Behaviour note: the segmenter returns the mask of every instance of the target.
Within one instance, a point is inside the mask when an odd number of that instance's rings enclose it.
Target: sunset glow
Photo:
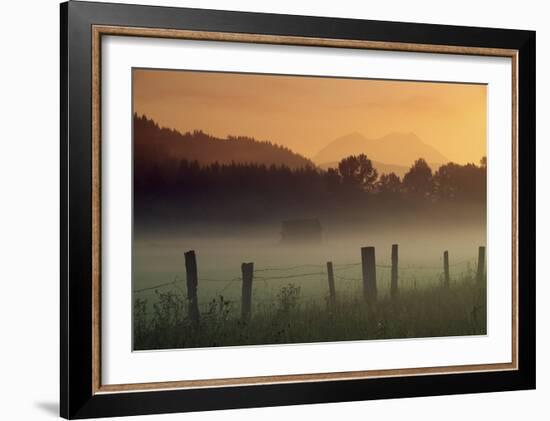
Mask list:
[[[394,133],[413,133],[423,142],[437,149],[447,160],[463,164],[470,162],[478,163],[480,158],[486,154],[486,85],[310,77],[206,72],[135,69],[133,75],[134,111],[152,118],[161,125],[183,132],[201,130],[218,137],[233,135],[249,136],[283,145],[311,159],[323,148],[335,139],[356,132],[367,138],[376,139]]]

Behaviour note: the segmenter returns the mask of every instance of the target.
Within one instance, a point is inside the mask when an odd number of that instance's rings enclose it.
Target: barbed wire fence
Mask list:
[[[178,289],[187,300],[194,301],[202,308],[210,306],[219,298],[222,302],[244,306],[248,295],[248,303],[252,296],[252,281],[256,286],[259,282],[266,290],[271,285],[282,287],[286,281],[293,285],[315,281],[324,282],[328,281],[326,293],[317,298],[327,298],[328,294],[334,295],[334,280],[338,281],[339,289],[354,290],[358,294],[362,287],[364,292],[369,289],[369,284],[374,282],[375,288],[393,292],[393,288],[408,289],[416,289],[421,278],[424,282],[428,275],[437,282],[449,287],[451,267],[456,274],[456,268],[463,266],[463,272],[473,274],[476,267],[478,281],[485,273],[485,247],[479,247],[477,263],[474,257],[449,264],[448,252],[444,253],[443,261],[441,265],[398,264],[397,253],[391,264],[374,263],[374,253],[371,261],[363,259],[359,262],[291,265],[293,266],[265,267],[252,269],[250,273],[245,273],[245,266],[254,264],[242,264],[243,274],[229,279],[198,276],[194,252],[192,252],[192,262],[187,261],[190,252],[186,253],[186,269],[195,268],[190,273],[188,269],[186,281],[177,277],[172,281],[133,290],[133,293],[138,295],[153,291],[160,294],[162,290]],[[215,298],[208,301],[198,301],[196,284],[200,283],[220,284],[215,293]],[[232,286],[236,286],[242,283],[242,299],[227,300],[224,295]],[[254,304],[274,303],[278,296],[254,296]],[[250,312],[249,308],[243,310],[243,314]],[[295,299],[313,298],[300,296]],[[189,289],[190,282],[196,286]],[[246,277],[250,282],[243,282]],[[327,270],[330,264],[331,270]]]

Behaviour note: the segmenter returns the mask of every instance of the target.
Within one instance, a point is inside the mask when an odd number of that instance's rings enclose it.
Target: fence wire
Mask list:
[[[272,281],[303,278],[310,278],[303,281],[315,280],[314,276],[328,276],[327,271],[323,271],[271,276],[254,276],[254,280],[262,281],[266,286],[268,281]],[[341,272],[345,272],[362,267],[362,262],[351,262],[349,263],[333,264],[334,276],[338,281],[357,282],[361,282],[362,278],[340,275]],[[298,269],[311,268],[321,268],[326,269],[326,264],[304,264],[284,267],[267,267],[254,270],[254,273],[261,273],[293,271]],[[407,264],[398,266],[399,279],[403,272],[420,271],[434,271],[438,274],[444,273],[443,265],[438,266],[424,265],[414,265]],[[242,281],[242,277],[237,277],[230,279],[203,278],[199,276],[198,282],[223,283],[222,288],[216,293],[221,294],[238,281]],[[133,290],[133,293],[139,294],[149,291],[162,289],[167,287],[174,286],[183,291],[180,285],[185,281],[175,278],[173,281]],[[475,267],[475,259],[471,258],[448,265],[451,268],[467,264],[470,269]],[[390,269],[393,267],[388,264],[375,264],[376,268],[383,269]],[[417,279],[413,278],[414,284]],[[399,282],[403,282],[402,278]],[[208,304],[208,302],[202,304]]]

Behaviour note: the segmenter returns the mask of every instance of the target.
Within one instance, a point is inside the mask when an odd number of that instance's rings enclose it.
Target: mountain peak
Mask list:
[[[412,142],[418,142],[423,143],[421,139],[413,132],[391,132],[378,139],[381,141],[392,140],[400,140]]]
[[[367,141],[367,140],[364,135],[358,132],[350,132],[335,139],[333,142],[362,142]]]
[[[331,142],[326,146],[314,157],[314,161],[318,164],[330,162],[339,161],[346,156],[364,153],[372,160],[379,161],[394,165],[400,165],[409,166],[419,158],[423,158],[428,162],[434,164],[439,164],[449,161],[437,149],[425,143],[413,132],[393,132],[377,139],[370,139],[357,132],[354,132],[338,138]]]

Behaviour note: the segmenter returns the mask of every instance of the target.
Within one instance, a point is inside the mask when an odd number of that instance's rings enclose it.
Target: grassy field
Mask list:
[[[214,299],[201,309],[200,322],[197,326],[187,316],[187,301],[182,291],[156,292],[154,302],[139,298],[134,299],[134,349],[139,350],[300,343],[361,340],[477,335],[486,334],[486,284],[477,284],[470,272],[461,276],[447,288],[438,284],[416,287],[401,288],[394,300],[387,294],[379,296],[377,303],[369,306],[358,291],[344,290],[338,292],[336,303],[331,306],[327,300],[314,299],[303,295],[300,286],[293,283],[285,284],[273,297],[252,302],[252,317],[246,323],[240,319],[240,305],[238,301],[228,301],[221,297]]]

